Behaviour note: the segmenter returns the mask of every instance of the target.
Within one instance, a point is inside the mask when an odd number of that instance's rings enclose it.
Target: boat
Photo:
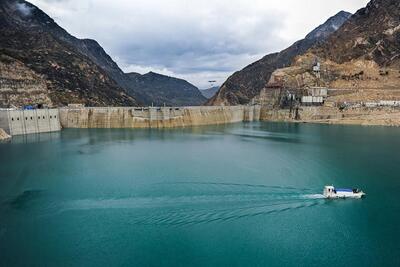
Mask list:
[[[358,189],[338,189],[333,186],[325,186],[323,192],[324,197],[328,199],[347,198],[356,198],[358,199],[364,197],[366,194],[362,191]]]

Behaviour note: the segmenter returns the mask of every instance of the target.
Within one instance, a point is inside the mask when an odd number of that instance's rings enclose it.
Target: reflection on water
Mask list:
[[[48,142],[54,140],[59,140],[61,136],[61,132],[52,132],[50,133],[33,134],[25,135],[19,135],[15,136],[11,139],[10,143],[15,144],[26,144],[33,143]]]

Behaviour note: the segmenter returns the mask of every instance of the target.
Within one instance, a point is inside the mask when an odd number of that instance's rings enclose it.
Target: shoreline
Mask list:
[[[300,119],[297,120],[293,118],[295,115],[288,110],[283,109],[269,110],[265,110],[261,114],[261,121],[288,122],[309,123],[335,125],[349,125],[372,126],[400,127],[400,108],[387,107],[371,108],[364,107],[347,109],[341,110],[337,108],[323,106],[319,107],[302,107],[299,111]]]

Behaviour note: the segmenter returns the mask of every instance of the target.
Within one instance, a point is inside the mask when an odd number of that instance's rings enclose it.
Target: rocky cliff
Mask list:
[[[347,12],[342,11],[329,19],[310,33],[303,39],[295,43],[288,48],[278,53],[270,54],[256,62],[246,67],[242,70],[233,74],[221,87],[219,91],[208,103],[210,105],[227,105],[246,104],[254,97],[259,94],[262,89],[265,88],[272,74],[276,69],[285,67],[290,65],[296,56],[302,54],[314,45],[323,42],[331,34],[341,27],[344,22],[352,15]]]

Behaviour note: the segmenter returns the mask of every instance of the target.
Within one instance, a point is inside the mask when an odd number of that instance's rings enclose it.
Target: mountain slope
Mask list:
[[[163,106],[164,104],[170,106],[192,106],[204,104],[207,99],[203,96],[197,87],[184,80],[159,74],[152,72],[146,73],[148,74],[141,75],[137,73],[131,73],[127,74],[129,81],[128,88],[139,98],[145,103],[149,105]]]
[[[223,104],[227,105],[246,104],[264,88],[267,84],[272,74],[276,69],[285,67],[290,65],[294,58],[298,55],[302,54],[315,44],[322,42],[331,34],[339,28],[351,15],[350,13],[342,11],[330,18],[323,24],[318,27],[309,34],[303,39],[298,41],[288,48],[278,53],[270,54],[246,67],[242,70],[233,74],[221,87],[218,93],[213,98],[208,101],[208,105],[218,105]]]
[[[69,34],[57,25],[50,24],[49,31],[60,39],[68,43],[78,50],[82,54],[88,57],[109,75],[119,86],[123,88],[142,105],[163,105],[164,103],[167,105],[202,105],[206,100],[201,95],[196,87],[183,80],[170,77],[159,74],[156,79],[151,78],[155,73],[146,74],[140,77],[140,74],[135,75],[125,74],[116,63],[104,50],[97,41],[90,39],[77,39]]]
[[[319,56],[341,63],[355,59],[361,58],[374,61],[381,66],[390,66],[399,62],[400,49],[399,45],[400,41],[400,1],[394,0],[373,0],[364,8],[359,10],[341,29],[330,36],[326,43],[319,46],[312,50]]]
[[[7,106],[12,104],[19,106],[26,104],[41,103],[52,105],[63,105],[75,102],[84,103],[88,105],[149,105],[153,103],[157,105],[202,105],[206,100],[197,88],[185,81],[161,75],[154,78],[154,74],[139,75],[125,74],[113,60],[95,40],[87,39],[79,39],[71,35],[57,24],[46,14],[34,5],[22,0],[2,0],[0,4],[0,29],[2,34],[0,38],[0,69],[8,70],[14,68],[19,72],[3,71],[0,75],[0,105]]]
[[[399,72],[400,68],[400,2],[396,0],[372,0],[365,8],[361,9],[354,15],[337,31],[330,36],[326,41],[312,48],[296,59],[290,67],[278,70],[280,76],[284,78],[288,87],[292,86],[299,77],[308,77],[303,86],[312,86],[316,84],[338,89],[398,89],[400,84]],[[320,62],[322,70],[320,79],[311,73],[312,67],[316,60]]]
[[[212,98],[218,91],[220,87],[219,86],[215,86],[207,89],[201,90],[200,90],[203,96],[207,98],[208,99]]]
[[[67,33],[42,11],[25,1],[3,0],[0,4],[0,32],[0,63],[1,69],[8,69],[18,66],[16,70],[21,71],[1,71],[0,76],[0,89],[1,97],[0,104],[5,106],[31,104],[40,102],[50,105],[63,105],[76,102],[94,106],[101,105],[135,105],[136,101],[110,77],[107,73],[88,57],[80,52],[71,42],[78,40]]]
[[[128,93],[143,105],[158,105],[181,106],[202,105],[206,100],[201,94],[198,88],[184,80],[159,74],[152,72],[142,75],[138,73],[124,73],[112,59],[96,41],[89,39],[84,39],[74,43],[75,47],[82,53],[86,55],[91,59],[115,80],[118,85],[127,90]]]

